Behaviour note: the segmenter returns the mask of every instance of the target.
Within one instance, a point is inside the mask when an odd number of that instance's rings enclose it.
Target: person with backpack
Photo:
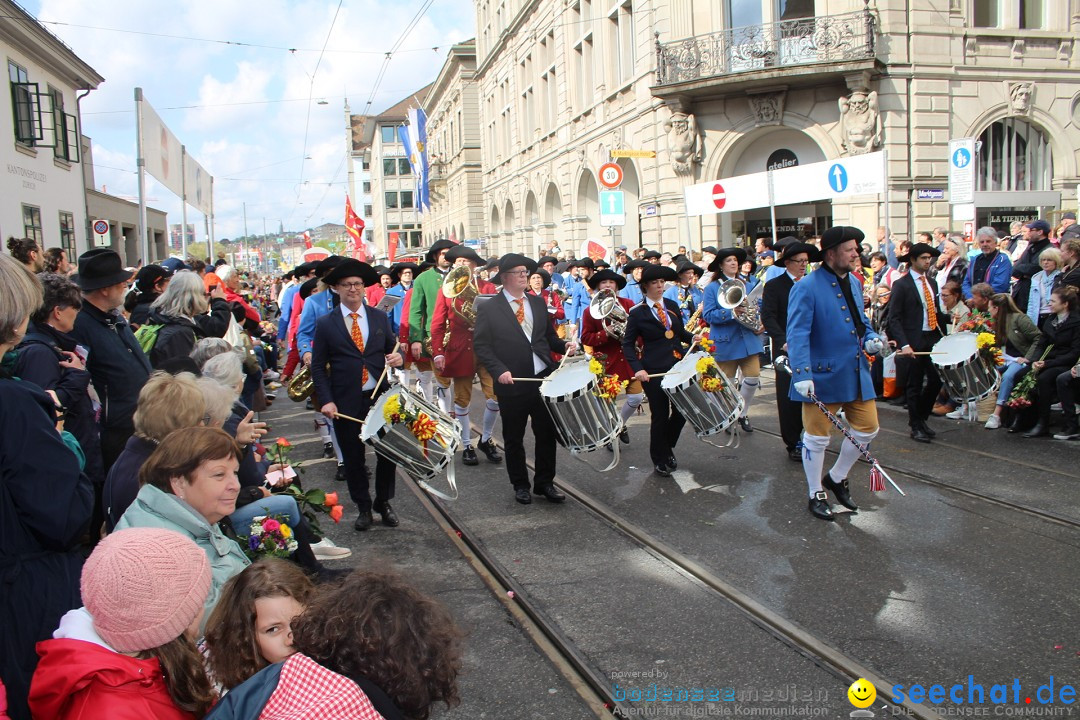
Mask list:
[[[154,301],[148,313],[146,322],[136,332],[136,338],[149,359],[152,367],[157,370],[164,362],[174,358],[189,356],[197,341],[205,337],[223,337],[229,328],[231,308],[220,285],[209,293],[209,302],[201,279],[196,273],[189,271],[179,271],[174,276],[163,294]]]

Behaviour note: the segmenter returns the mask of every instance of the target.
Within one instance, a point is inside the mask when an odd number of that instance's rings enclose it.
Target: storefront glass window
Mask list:
[[[979,164],[976,171],[978,191],[1035,191],[1050,190],[1053,172],[1051,149],[1046,137],[1041,130],[1022,118],[1006,118],[991,125],[980,135]]]

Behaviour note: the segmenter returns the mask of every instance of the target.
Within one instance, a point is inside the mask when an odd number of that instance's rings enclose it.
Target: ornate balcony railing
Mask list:
[[[661,86],[772,68],[873,59],[875,55],[874,16],[867,10],[844,14],[779,21],[774,23],[729,29],[710,34],[667,43],[657,42],[657,84]]]

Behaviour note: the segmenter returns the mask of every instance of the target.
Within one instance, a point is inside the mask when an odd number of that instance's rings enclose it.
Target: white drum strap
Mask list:
[[[455,461],[452,456],[448,464],[446,477],[452,496],[438,490],[432,486],[425,480],[421,479],[417,479],[418,485],[429,493],[444,500],[453,501],[457,499],[459,495],[456,479]],[[444,449],[447,446],[443,445]]]
[[[598,470],[589,462],[584,457],[590,453],[583,451],[571,451],[571,456],[575,458],[592,469],[601,472],[606,472],[611,470],[618,465],[620,458],[620,448],[621,442],[617,435],[611,439],[613,451],[613,458],[610,464],[605,468]]]
[[[715,447],[722,449],[737,449],[741,441],[739,424],[736,422],[729,427],[730,433],[727,440],[724,444],[719,444],[714,442],[707,437],[699,437],[700,440]]]

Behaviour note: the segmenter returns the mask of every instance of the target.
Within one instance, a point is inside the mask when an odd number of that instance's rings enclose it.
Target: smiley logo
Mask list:
[[[876,690],[873,684],[863,678],[859,678],[848,688],[848,698],[852,705],[858,708],[866,708],[873,704],[876,698]]]

